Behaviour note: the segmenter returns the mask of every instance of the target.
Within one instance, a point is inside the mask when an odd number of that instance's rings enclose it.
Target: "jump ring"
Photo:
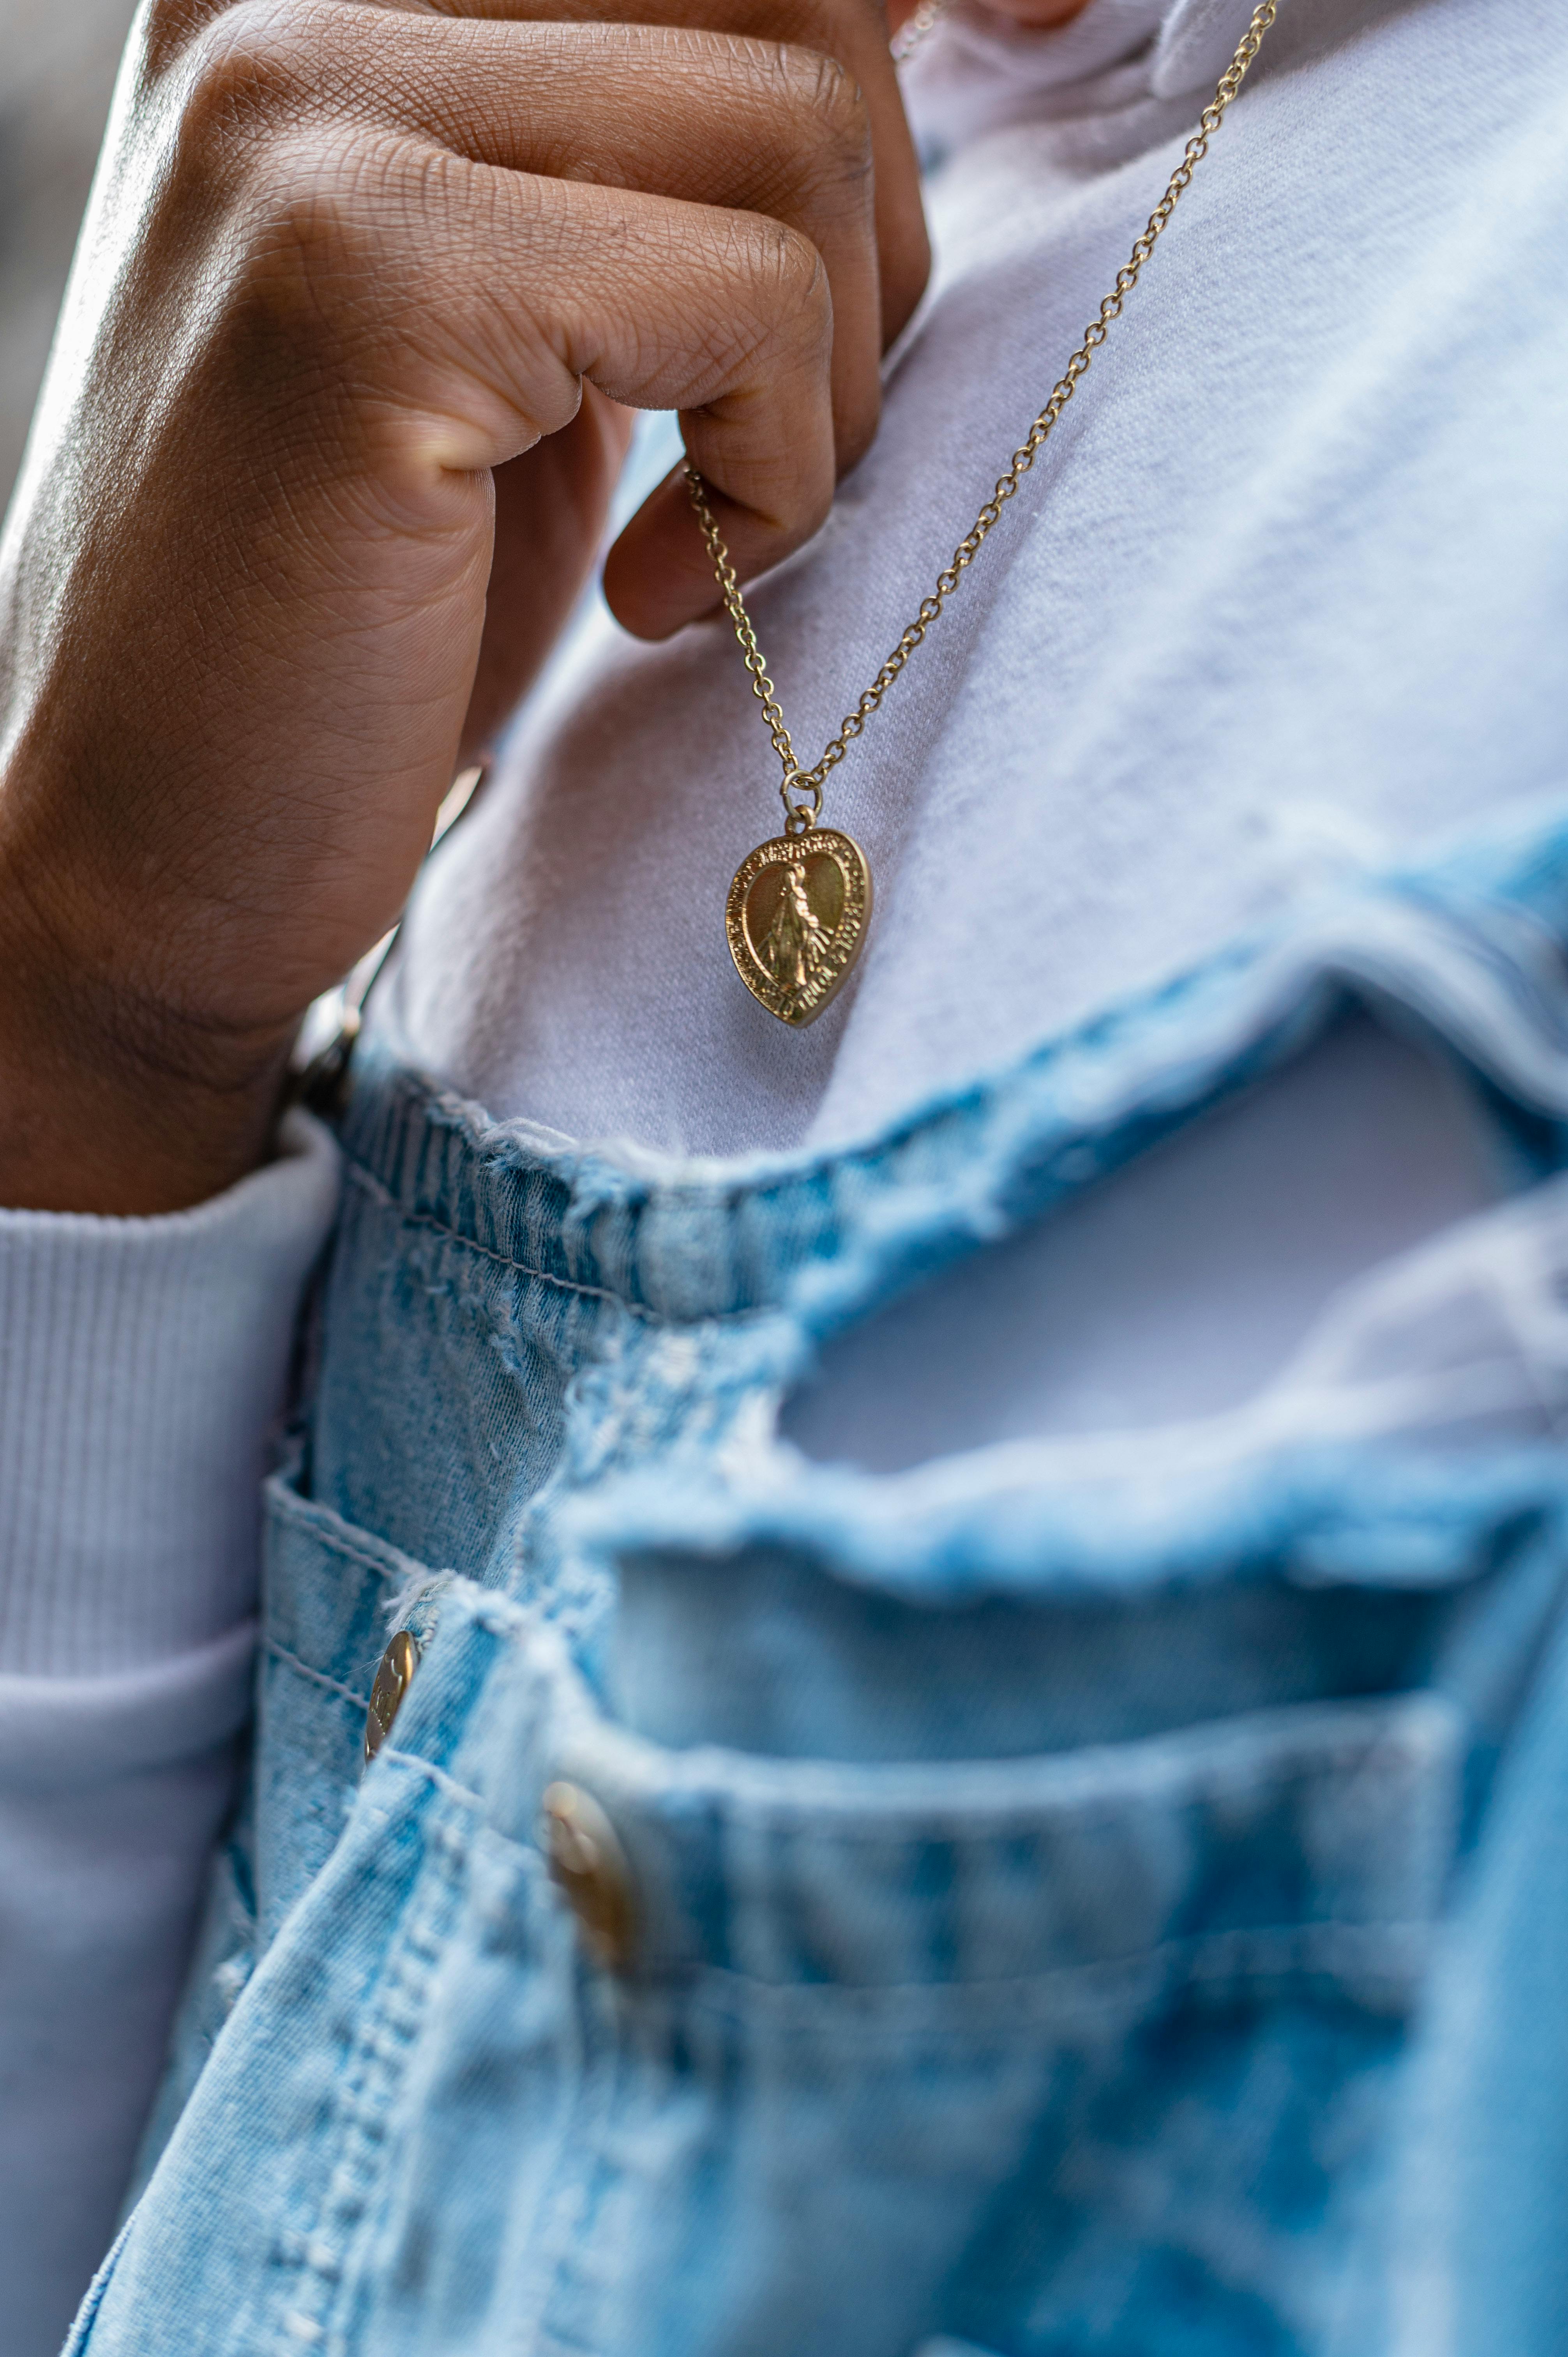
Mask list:
[[[780,782],[779,791],[786,813],[786,834],[797,835],[807,831],[820,815],[822,804],[822,787],[820,781],[795,773]],[[811,802],[799,802],[791,798],[796,791],[810,793]]]

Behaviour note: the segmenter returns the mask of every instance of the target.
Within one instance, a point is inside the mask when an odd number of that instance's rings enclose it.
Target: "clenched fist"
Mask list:
[[[879,354],[917,301],[928,264],[916,170],[875,0],[636,0],[642,23],[619,22],[616,0],[149,0],[134,33],[27,463],[0,558],[0,1201],[124,1213],[186,1204],[230,1181],[264,1152],[281,1071],[301,1012],[391,922],[407,893],[446,786],[535,673],[592,564],[634,406],[675,407],[742,574],[772,565],[812,533],[876,425]],[[658,637],[712,606],[715,591],[680,479],[649,500],[609,555],[606,593],[628,630]]]

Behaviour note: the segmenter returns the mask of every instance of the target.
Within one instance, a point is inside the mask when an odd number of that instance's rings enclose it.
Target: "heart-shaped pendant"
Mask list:
[[[726,902],[726,933],[735,965],[749,990],[764,1007],[794,1028],[807,1026],[822,1011],[846,978],[858,954],[872,909],[872,883],[867,859],[853,839],[837,830],[808,825],[802,832],[768,840],[753,852],[735,875]]]

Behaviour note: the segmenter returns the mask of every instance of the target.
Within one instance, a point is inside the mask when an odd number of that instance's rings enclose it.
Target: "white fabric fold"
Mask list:
[[[242,1730],[250,1714],[257,1622],[247,1618],[217,1638],[177,1656],[118,1674],[67,1677],[0,1674],[0,1784],[6,1792],[87,1790],[107,1779],[200,1757]]]

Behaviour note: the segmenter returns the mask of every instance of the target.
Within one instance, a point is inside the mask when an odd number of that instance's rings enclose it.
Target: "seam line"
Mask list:
[[[370,1697],[311,1666],[279,1640],[269,1636],[263,1642],[267,1652],[314,1684],[364,1710],[369,1710]]]
[[[435,1576],[411,1557],[402,1559],[408,1569],[382,1564],[368,1547],[321,1527],[307,1510],[319,1502],[301,1496],[289,1488],[285,1492],[288,1507],[274,1509],[280,1521],[285,1520],[291,1531],[299,1529],[319,1543],[324,1552],[329,1552],[362,1566],[388,1584],[406,1585],[411,1572],[423,1577]],[[293,1507],[302,1510],[297,1515],[287,1510]]]
[[[750,1310],[706,1312],[701,1319],[687,1321],[673,1320],[607,1287],[593,1286],[537,1268],[482,1243],[430,1213],[415,1211],[401,1202],[369,1167],[344,1149],[344,1159],[349,1179],[398,1216],[406,1224],[427,1229],[517,1275],[526,1276],[569,1294],[607,1303],[632,1317],[657,1325],[706,1322],[708,1318],[738,1318],[755,1314]]]

